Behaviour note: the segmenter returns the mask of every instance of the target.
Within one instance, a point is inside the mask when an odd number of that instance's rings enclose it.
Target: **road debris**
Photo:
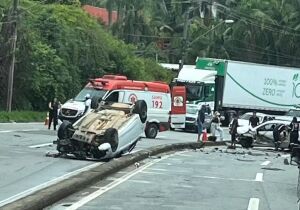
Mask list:
[[[140,167],[140,163],[138,162],[137,162],[134,164],[136,168],[139,168]]]
[[[286,157],[284,160],[284,163],[285,165],[289,165],[289,161]]]

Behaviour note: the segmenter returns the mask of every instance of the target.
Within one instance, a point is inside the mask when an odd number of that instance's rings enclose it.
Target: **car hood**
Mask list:
[[[69,109],[81,111],[83,112],[85,109],[85,103],[81,101],[75,101],[72,100],[68,101],[64,104],[62,105],[62,109]]]

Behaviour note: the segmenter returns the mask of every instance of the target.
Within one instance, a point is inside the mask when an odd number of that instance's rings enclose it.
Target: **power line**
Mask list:
[[[280,25],[277,25],[269,23],[263,23],[265,24],[263,28],[268,30],[271,31],[279,33],[288,34],[294,36],[300,36],[300,33],[292,33],[288,31],[284,30],[287,28],[296,32],[298,32],[298,31],[289,27]],[[253,21],[261,22],[262,21],[254,18],[230,9],[228,8],[223,5],[225,9],[226,7],[234,18],[241,19],[247,23],[258,27],[261,27],[261,25]],[[223,13],[224,14],[228,14],[227,12],[219,10],[219,12]],[[277,29],[273,27],[282,27],[282,29]]]
[[[291,57],[288,56],[275,54],[262,52],[260,51],[253,50],[245,48],[235,47],[231,46],[230,48],[241,50],[242,50],[255,53],[263,55],[267,55],[286,59],[291,59]],[[299,60],[300,62],[300,58],[294,57],[292,57],[292,59]]]
[[[250,44],[247,42],[246,42],[239,40],[228,40],[230,41],[234,41],[232,42],[236,41],[247,45],[252,46],[254,47],[262,50],[272,52],[277,54],[275,55],[279,55],[288,57],[292,59],[299,59],[295,56],[291,56],[293,55],[279,53],[273,50],[266,49],[257,45]]]

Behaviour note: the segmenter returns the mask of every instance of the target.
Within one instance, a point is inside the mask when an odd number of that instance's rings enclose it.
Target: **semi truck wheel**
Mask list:
[[[145,134],[147,138],[151,138],[152,139],[156,138],[156,137],[158,133],[158,127],[155,123],[151,123],[146,126]]]

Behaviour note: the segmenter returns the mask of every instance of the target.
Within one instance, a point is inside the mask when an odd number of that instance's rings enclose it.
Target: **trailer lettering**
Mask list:
[[[300,98],[300,95],[297,90],[298,90],[298,88],[300,84],[300,83],[293,83],[293,91],[292,96],[298,98]]]
[[[263,91],[263,95],[270,96],[275,96],[276,90],[274,89],[268,88],[264,88]]]
[[[264,81],[264,85],[273,86],[271,85],[276,86],[277,86],[277,80],[272,78],[265,78]]]

